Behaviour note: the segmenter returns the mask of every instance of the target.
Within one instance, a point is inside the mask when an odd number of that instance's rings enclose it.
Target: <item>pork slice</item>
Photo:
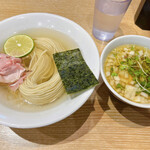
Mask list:
[[[19,58],[12,57],[5,54],[2,54],[1,52],[0,57],[0,70],[7,67],[7,66],[17,63],[21,63],[21,59]]]
[[[23,67],[21,63],[21,59],[19,58],[12,57],[5,54],[0,54],[0,82],[3,83],[9,84],[10,88],[15,91],[17,88],[18,90],[19,85],[22,83],[26,76],[26,71],[24,67]]]
[[[25,68],[20,65],[22,64],[17,63],[16,64],[12,64],[0,70],[0,75],[6,76],[17,72],[19,71],[21,73],[25,71]]]
[[[9,86],[12,91],[16,91],[19,87],[19,85],[23,83],[24,79],[26,78],[26,74],[23,75],[23,76],[18,79],[20,80],[18,80],[14,83],[9,85]]]

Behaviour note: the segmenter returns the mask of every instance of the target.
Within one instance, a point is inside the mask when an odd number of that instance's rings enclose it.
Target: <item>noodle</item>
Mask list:
[[[65,91],[60,77],[54,62],[53,57],[53,53],[59,52],[65,50],[60,43],[48,38],[37,38],[33,41],[35,42],[35,47],[33,51],[29,56],[27,59],[31,59],[28,67],[27,68],[31,71],[28,75],[25,81],[20,85],[19,90],[24,99],[30,103],[37,105],[41,105],[49,103],[59,98]]]

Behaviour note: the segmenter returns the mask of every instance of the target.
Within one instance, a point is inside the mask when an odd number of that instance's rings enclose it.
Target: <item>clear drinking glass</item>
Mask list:
[[[108,41],[112,39],[114,35],[117,30],[122,19],[131,1],[132,0],[95,0],[95,6],[93,22],[93,35],[98,39],[104,41]]]

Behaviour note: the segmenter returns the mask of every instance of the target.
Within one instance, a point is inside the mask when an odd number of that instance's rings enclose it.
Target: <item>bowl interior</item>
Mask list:
[[[15,16],[0,22],[0,34],[1,32],[0,40],[1,50],[3,46],[3,45],[7,38],[13,35],[29,29],[33,29],[44,28],[58,31],[70,37],[77,44],[80,49],[83,56],[86,62],[96,77],[97,79],[99,75],[99,54],[95,44],[92,39],[86,31],[81,27],[77,24],[70,20],[60,16],[44,13],[29,13],[31,14],[26,14]],[[3,124],[11,127],[22,128],[30,128],[43,126],[47,125],[52,124],[65,118],[70,115],[82,106],[91,94],[93,92],[94,88],[92,88],[81,94],[73,98],[74,97],[67,96],[64,101],[63,101],[58,104],[54,105],[49,109],[44,110],[35,112],[21,112],[14,109],[8,107],[0,103],[0,124]],[[0,97],[0,98],[4,98],[5,97]]]
[[[127,35],[125,36],[119,37],[111,41],[104,49],[101,56],[101,64],[100,62],[101,68],[100,66],[101,70],[101,74],[103,79],[105,83],[109,89],[116,97],[125,102],[134,106],[140,107],[143,108],[150,108],[150,104],[142,104],[133,102],[123,97],[116,92],[110,85],[107,81],[106,76],[105,78],[104,68],[104,64],[107,57],[110,52],[115,48],[121,45],[130,44],[134,44],[146,47],[150,49],[150,38],[142,36],[134,35]]]

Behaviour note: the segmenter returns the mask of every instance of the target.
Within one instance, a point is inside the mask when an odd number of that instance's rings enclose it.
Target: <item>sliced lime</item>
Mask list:
[[[33,50],[34,46],[34,42],[32,38],[26,35],[17,35],[13,36],[8,39],[7,40],[4,45],[4,49],[5,53],[9,55],[10,56],[17,57],[21,57],[25,56],[30,53]]]

